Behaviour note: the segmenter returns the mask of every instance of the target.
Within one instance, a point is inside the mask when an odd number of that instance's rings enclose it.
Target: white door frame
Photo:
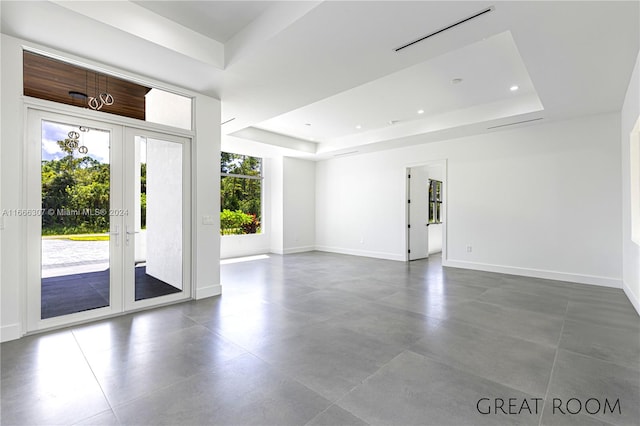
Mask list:
[[[27,333],[66,326],[115,315],[134,310],[190,298],[193,293],[192,271],[194,263],[191,256],[192,238],[191,227],[192,217],[191,181],[190,169],[191,160],[191,132],[179,131],[168,131],[167,126],[148,124],[133,125],[133,120],[124,118],[120,120],[109,114],[96,116],[95,112],[74,109],[63,106],[47,107],[49,103],[36,101],[30,104],[26,103],[25,162],[23,181],[25,185],[23,192],[25,211],[41,211],[41,149],[42,143],[41,126],[42,120],[102,129],[110,132],[111,153],[110,158],[110,184],[112,188],[123,188],[118,197],[111,197],[111,208],[115,210],[127,210],[124,198],[125,186],[125,157],[126,143],[125,134],[130,128],[146,135],[153,135],[160,139],[175,141],[185,144],[183,159],[183,187],[184,191],[183,216],[183,292],[172,295],[143,300],[138,303],[127,304],[125,296],[125,250],[120,248],[124,242],[125,216],[111,216],[110,222],[111,232],[119,232],[119,247],[114,239],[110,246],[110,267],[119,277],[111,280],[110,289],[111,300],[108,307],[100,308],[41,320],[41,243],[34,243],[41,240],[41,215],[27,216],[25,229],[26,253],[25,266],[26,297],[22,298],[25,305],[25,321]]]
[[[448,160],[446,159],[432,161],[408,164],[404,166],[405,198],[404,203],[405,213],[404,217],[405,219],[404,223],[405,257],[406,262],[410,261],[409,251],[410,247],[409,224],[409,212],[410,186],[408,175],[411,168],[435,166],[442,166],[443,170],[444,180],[442,188],[443,193],[442,195],[443,201],[441,206],[442,226],[443,235],[442,236],[442,262],[445,263],[448,258],[447,251],[448,207]]]

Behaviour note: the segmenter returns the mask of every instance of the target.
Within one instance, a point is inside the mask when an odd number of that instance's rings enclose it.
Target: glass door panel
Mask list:
[[[40,319],[46,319],[110,306],[111,293],[110,242],[111,179],[110,150],[110,132],[105,130],[41,120],[41,246]]]

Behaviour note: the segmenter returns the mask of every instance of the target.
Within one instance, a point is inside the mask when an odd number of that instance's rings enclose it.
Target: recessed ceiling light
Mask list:
[[[458,84],[462,82],[464,80],[461,78],[455,78],[451,80],[451,83],[454,84]]]
[[[356,125],[355,127],[356,129],[360,129],[363,127],[360,125]]]
[[[517,85],[513,85],[509,88],[511,89],[509,90],[513,92],[518,90],[519,88],[519,86]]]
[[[416,112],[419,114],[423,114],[425,111],[421,109]]]

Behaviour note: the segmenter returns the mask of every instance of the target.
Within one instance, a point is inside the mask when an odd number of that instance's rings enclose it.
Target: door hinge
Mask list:
[[[412,227],[410,226],[412,225],[408,224],[408,228]]]
[[[408,253],[411,253],[410,249],[409,251],[408,249]]]
[[[412,201],[409,199],[408,202],[409,203]]]
[[[409,180],[411,177],[410,173],[408,176]]]

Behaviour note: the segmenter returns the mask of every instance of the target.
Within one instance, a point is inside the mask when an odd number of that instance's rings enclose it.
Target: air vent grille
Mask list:
[[[543,117],[539,117],[541,118],[537,118],[511,123],[505,124],[488,127],[487,130],[504,127],[516,125],[531,122],[538,121],[543,119]]]
[[[466,18],[465,18],[447,26],[415,40],[401,46],[395,49],[396,52],[400,51],[415,44],[423,41],[436,35],[453,28],[464,23],[481,16],[494,10],[494,6],[491,6]]]

